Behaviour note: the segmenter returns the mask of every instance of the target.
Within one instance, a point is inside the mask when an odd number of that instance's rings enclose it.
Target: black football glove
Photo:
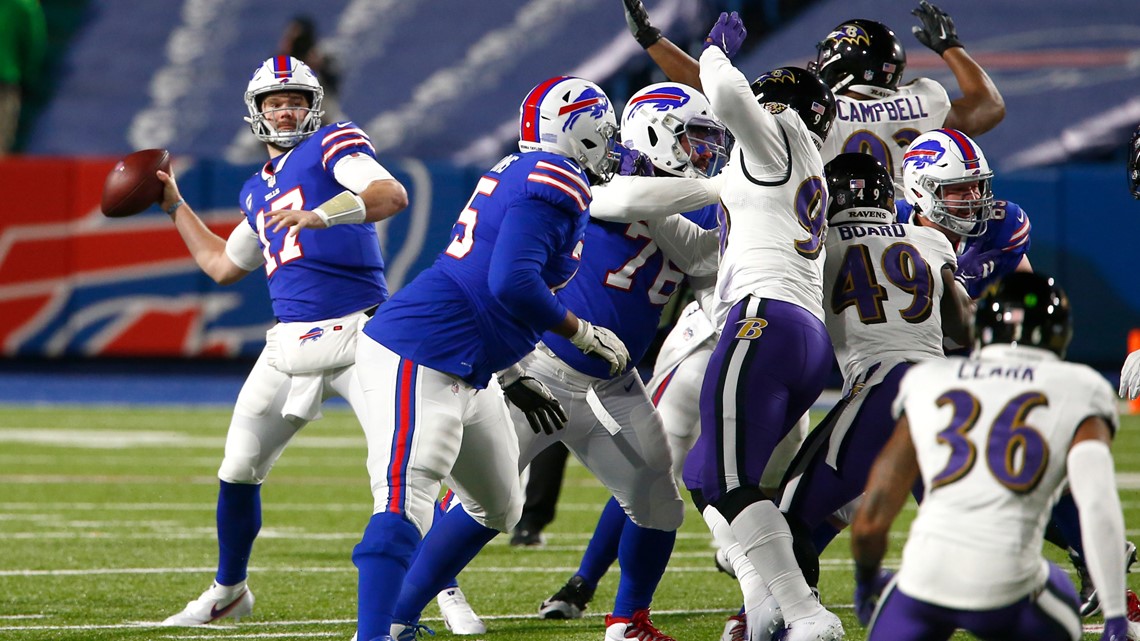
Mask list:
[[[648,14],[641,0],[622,0],[625,12],[625,17],[629,30],[640,46],[647,48],[659,41],[662,37],[660,30],[654,27],[650,23]]]
[[[1132,135],[1130,146],[1127,167],[1128,165],[1128,176],[1130,191],[1134,198],[1140,200],[1140,126]]]
[[[545,433],[549,435],[563,428],[569,419],[560,403],[542,382],[530,376],[522,375],[512,382],[503,386],[504,393],[508,400],[524,413],[533,431],[537,434]]]
[[[963,46],[957,35],[953,21],[949,15],[937,7],[924,0],[922,0],[918,8],[910,12],[921,20],[922,26],[912,26],[912,32],[920,43],[934,51],[941,56],[948,49]]]

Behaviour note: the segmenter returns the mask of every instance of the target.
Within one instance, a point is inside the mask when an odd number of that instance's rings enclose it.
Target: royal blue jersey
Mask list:
[[[475,387],[484,387],[493,373],[511,366],[532,350],[543,332],[565,319],[566,307],[551,293],[567,283],[578,269],[592,196],[586,174],[570,159],[546,152],[528,152],[509,155],[481,177],[472,196],[453,228],[451,243],[432,265],[394,295],[365,326],[365,334],[399,355],[421,365],[458,376]]]
[[[662,310],[685,275],[666,258],[649,236],[648,228],[643,222],[623,223],[607,222],[591,219],[587,229],[581,269],[578,275],[556,295],[576,315],[597,325],[610,329],[622,340],[630,354],[629,369],[641,360],[655,336]],[[567,339],[548,331],[541,339],[556,355],[578,371],[599,378],[609,378],[609,363],[598,357],[584,354]],[[705,229],[716,228],[716,204],[684,215]]]
[[[310,210],[346,190],[333,176],[333,167],[342,158],[356,154],[375,155],[372,146],[366,134],[350,121],[324,126],[288,152],[269,161],[244,184],[239,201],[247,222],[258,235],[265,256],[269,290],[275,316],[281,322],[312,321],[334,318],[374,306],[384,301],[388,294],[378,239],[374,226],[370,223],[338,225],[327,229],[302,228],[295,236],[288,236],[289,226],[274,232],[265,226],[265,214],[280,209]]]
[[[985,233],[981,236],[963,237],[956,250],[959,257],[968,250],[975,249],[978,253],[995,252],[993,271],[983,278],[959,279],[965,286],[971,298],[977,299],[992,284],[999,278],[1015,270],[1030,247],[1031,224],[1027,215],[1018,204],[1009,201],[995,200],[993,217],[988,223]],[[895,200],[898,220],[905,223],[911,220],[913,208],[906,200]],[[959,273],[965,267],[959,264]]]

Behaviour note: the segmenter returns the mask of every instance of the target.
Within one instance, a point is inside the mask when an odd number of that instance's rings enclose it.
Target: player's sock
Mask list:
[[[756,609],[771,593],[766,584],[747,557],[734,535],[728,522],[718,510],[712,506],[706,506],[702,514],[718,546],[723,550],[735,573],[744,599],[744,605],[742,612]]]
[[[457,586],[456,576],[485,545],[500,532],[477,523],[462,507],[458,505],[446,512],[437,516],[419,548],[414,562],[406,575],[394,613],[394,618],[402,622],[417,623],[423,609],[443,588]]]
[[[1052,521],[1061,532],[1069,547],[1076,551],[1077,555],[1083,557],[1083,544],[1081,535],[1079,515],[1075,502],[1070,494],[1065,493],[1056,503],[1052,512]]]
[[[355,546],[352,557],[354,564],[358,569],[358,639],[371,639],[389,634],[396,603],[412,558],[420,541],[420,536],[416,527],[401,514],[386,512],[373,514],[365,530],[361,542]]]
[[[631,617],[635,611],[649,608],[654,593],[668,563],[676,538],[676,531],[664,531],[640,527],[631,522],[623,529],[618,552],[621,574],[613,612],[614,617]]]
[[[220,481],[216,516],[219,550],[219,564],[215,580],[219,585],[228,586],[236,585],[247,578],[247,570],[253,544],[261,526],[260,484],[238,484]]]
[[[792,536],[785,518],[771,501],[761,500],[752,503],[739,512],[731,523],[731,529],[758,573],[767,580],[768,586],[780,606],[786,621],[791,622],[818,612],[821,606],[814,598],[796,561],[792,546]]]
[[[577,572],[590,588],[595,588],[601,579],[618,557],[623,529],[634,526],[616,499],[611,497],[604,507],[592,536],[584,553]]]

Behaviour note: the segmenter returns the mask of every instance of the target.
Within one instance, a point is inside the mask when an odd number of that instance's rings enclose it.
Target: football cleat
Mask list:
[[[1080,585],[1079,594],[1081,603],[1080,612],[1081,617],[1090,617],[1100,612],[1101,606],[1096,590],[1083,559],[1076,552],[1070,551],[1069,556],[1078,574]],[[1137,547],[1130,541],[1126,541],[1124,562],[1126,574],[1130,572],[1130,568],[1137,561]]]
[[[747,628],[749,632],[750,641],[773,641],[780,632],[785,629],[783,613],[774,596],[769,594],[761,603],[746,614]],[[815,592],[815,597],[818,602],[818,592]]]
[[[512,547],[543,547],[544,541],[541,530],[516,527],[513,531],[509,543]]]
[[[539,617],[545,619],[574,619],[581,618],[583,611],[587,609],[587,605],[593,597],[595,588],[588,586],[580,575],[575,575],[549,599],[543,602],[539,611]]]
[[[457,635],[476,635],[486,633],[487,629],[485,624],[475,612],[466,599],[464,593],[457,587],[445,589],[437,595],[437,600],[446,628]]]
[[[840,620],[834,613],[822,608],[818,613],[786,624],[784,641],[839,641],[844,639],[844,630]]]
[[[740,614],[730,616],[726,622],[721,636],[719,641],[747,641],[747,628],[745,615]]]
[[[231,618],[237,621],[252,614],[254,597],[244,581],[236,586],[221,586],[215,582],[196,600],[189,602],[183,611],[167,618],[160,624],[164,626],[193,626],[209,624],[227,618]]]
[[[417,641],[422,635],[435,636],[434,630],[422,624],[410,624],[397,621],[394,620],[390,627],[390,634],[380,639],[390,639],[396,641]]]
[[[607,616],[605,620],[606,626],[605,641],[624,641],[628,640],[643,641],[676,641],[672,638],[663,633],[654,626],[649,617],[649,609],[642,609],[634,612],[630,618]]]
[[[1140,599],[1134,591],[1130,590],[1126,590],[1126,618],[1131,622],[1140,623]]]

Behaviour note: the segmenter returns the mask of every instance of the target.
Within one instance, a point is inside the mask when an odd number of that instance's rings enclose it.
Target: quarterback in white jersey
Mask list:
[[[1123,568],[1118,557],[1124,527],[1109,447],[1118,422],[1113,390],[1095,370],[1061,360],[1072,336],[1068,299],[1052,280],[1038,274],[1015,272],[1004,277],[982,296],[975,319],[978,351],[971,357],[928,361],[913,367],[904,379],[893,409],[899,420],[894,434],[876,463],[852,527],[852,549],[856,564],[856,609],[862,620],[870,620],[869,640],[948,639],[957,627],[983,638],[1079,639],[1082,631],[1075,588],[1066,573],[1041,556],[1043,533],[1055,500],[1067,479],[1078,506],[1090,572],[1100,591],[1106,623],[1103,639],[1131,638],[1126,617]],[[890,526],[919,474],[927,492],[909,533],[900,570],[891,584],[880,568]],[[947,560],[953,560],[955,571],[946,572]]]

